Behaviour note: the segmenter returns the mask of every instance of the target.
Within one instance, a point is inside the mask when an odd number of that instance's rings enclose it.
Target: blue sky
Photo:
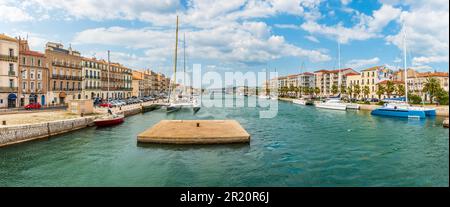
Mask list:
[[[13,36],[27,36],[34,50],[43,51],[46,41],[56,41],[80,51],[86,57],[106,58],[107,49],[112,50],[112,59],[135,69],[150,68],[159,72],[170,73],[172,67],[175,33],[175,23],[176,15],[180,15],[180,44],[184,33],[186,36],[188,65],[200,62],[205,70],[224,71],[259,71],[265,68],[276,69],[281,75],[323,69],[338,69],[337,50],[338,40],[341,45],[341,66],[358,70],[378,65],[386,65],[394,69],[401,67],[402,21],[406,24],[408,52],[408,65],[422,71],[438,70],[448,72],[449,18],[449,2],[445,0],[337,0],[333,1],[313,0],[225,0],[221,1],[201,0],[98,0],[94,1],[88,0],[0,0],[0,13],[4,15],[0,21],[0,32]]]

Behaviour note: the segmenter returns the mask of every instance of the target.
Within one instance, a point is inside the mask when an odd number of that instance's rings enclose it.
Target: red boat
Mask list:
[[[124,122],[124,115],[112,115],[114,116],[110,116],[103,118],[95,120],[94,121],[95,125],[99,127],[105,127],[112,126],[120,124]]]

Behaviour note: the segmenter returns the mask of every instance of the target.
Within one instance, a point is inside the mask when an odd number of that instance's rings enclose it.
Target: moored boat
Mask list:
[[[314,105],[318,108],[328,109],[337,110],[344,110],[344,112],[347,108],[347,106],[346,104],[341,102],[340,100],[336,99],[331,99],[324,102]]]
[[[314,105],[314,104],[312,100],[309,100],[301,98],[299,99],[295,99],[291,101],[295,104],[304,105]]]
[[[105,127],[112,126],[120,124],[124,122],[124,115],[112,115],[104,117],[94,120],[94,124],[99,127]]]
[[[424,118],[427,116],[426,115],[425,111],[416,109],[414,107],[410,107],[409,105],[401,103],[388,103],[384,104],[384,106],[373,110],[370,115],[389,116],[395,117],[410,118]]]

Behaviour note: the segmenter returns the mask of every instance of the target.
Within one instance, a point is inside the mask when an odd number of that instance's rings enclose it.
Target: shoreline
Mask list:
[[[433,106],[425,105],[425,108],[436,108],[436,116],[443,117],[449,117],[449,106]],[[363,104],[359,104],[360,106],[360,110],[369,111],[371,111],[382,106],[379,105],[371,104],[372,105]],[[278,98],[278,100],[288,102],[292,102],[293,98]],[[418,106],[420,107],[422,105],[412,105],[414,106]]]
[[[95,108],[93,115],[87,115],[83,117],[71,117],[58,120],[47,121],[35,123],[17,124],[4,126],[0,124],[0,148],[22,143],[33,141],[67,133],[94,126],[94,121],[97,117],[107,113],[107,108]],[[112,108],[113,113],[123,113],[126,118],[137,114],[144,113],[143,107],[148,106],[161,104],[161,102],[144,103]],[[436,115],[442,117],[449,117],[448,111],[448,106],[436,107]],[[360,104],[360,110],[370,111],[381,106],[377,105],[372,105]],[[277,100],[282,101],[291,102],[293,98],[280,98]],[[41,113],[40,111],[35,113]]]

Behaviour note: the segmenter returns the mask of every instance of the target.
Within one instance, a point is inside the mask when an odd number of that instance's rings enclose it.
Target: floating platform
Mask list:
[[[250,136],[244,128],[235,120],[162,120],[151,128],[141,133],[137,137],[137,141],[140,143],[176,144],[221,144],[244,143],[250,143]]]

